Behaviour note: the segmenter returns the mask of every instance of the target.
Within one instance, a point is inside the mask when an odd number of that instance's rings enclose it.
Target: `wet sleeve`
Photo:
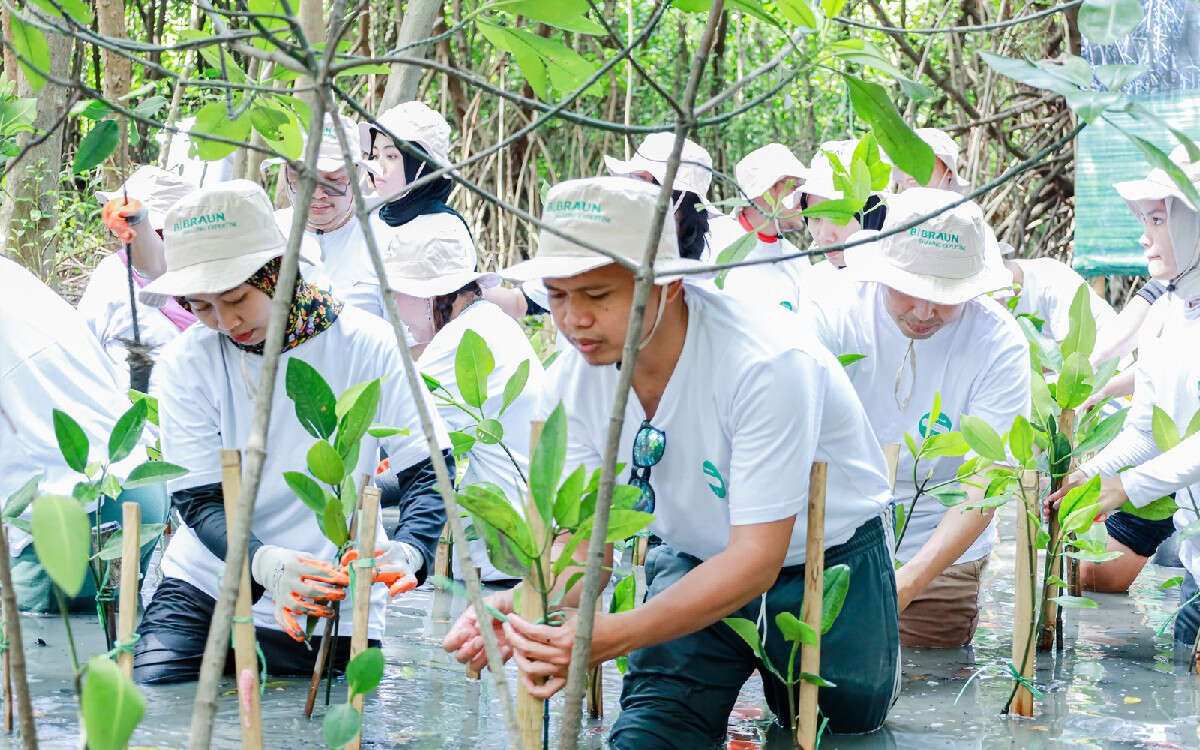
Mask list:
[[[1143,507],[1160,498],[1183,490],[1200,481],[1200,434],[1194,434],[1172,448],[1121,474],[1122,482],[1130,501],[1137,507]]]
[[[400,515],[398,523],[389,535],[392,540],[405,542],[420,550],[424,560],[424,566],[417,576],[418,581],[422,583],[432,570],[437,541],[446,522],[445,508],[436,485],[436,475],[431,458],[426,458],[398,472],[397,476],[400,494]],[[443,454],[450,476],[454,477],[455,467],[452,450],[444,450]]]
[[[1151,279],[1140,288],[1136,294],[1144,299],[1151,305],[1166,292],[1166,287],[1160,282],[1154,279]]]
[[[219,559],[224,560],[227,549],[227,529],[222,487],[218,482],[188,488],[172,493],[172,504],[179,513],[185,525],[189,527],[205,547]],[[247,560],[252,560],[255,553],[263,546],[263,542],[251,533],[249,543]],[[264,590],[258,583],[251,579],[251,599],[256,602],[261,596]]]

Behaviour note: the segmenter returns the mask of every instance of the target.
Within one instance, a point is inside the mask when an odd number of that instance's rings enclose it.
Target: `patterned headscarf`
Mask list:
[[[343,303],[331,294],[305,281],[297,274],[292,304],[289,312],[281,351],[285,352],[309,340],[329,328],[336,320],[343,308]],[[244,282],[269,296],[274,297],[281,267],[281,257],[269,261]],[[234,346],[247,352],[262,355],[264,344],[244,345],[230,339]],[[180,304],[190,311],[190,307],[184,297],[178,297]]]

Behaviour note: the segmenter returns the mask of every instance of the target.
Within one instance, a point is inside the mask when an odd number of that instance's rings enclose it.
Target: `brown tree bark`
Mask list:
[[[15,54],[10,46],[5,45],[3,49],[3,77],[8,80],[16,81],[18,66]],[[11,39],[10,24],[10,11],[6,5],[0,5],[0,31],[5,39]]]
[[[410,0],[400,25],[396,46],[400,47],[429,37],[443,11],[444,0]],[[416,66],[397,64],[392,66],[394,73],[389,77],[383,96],[376,111],[381,112],[400,103],[413,99],[417,93],[423,70]],[[425,57],[433,45],[425,44],[406,50],[403,54],[407,56]]]
[[[103,61],[102,72],[102,91],[106,99],[115,101],[129,93],[131,81],[131,60],[108,50],[103,50],[101,56]],[[125,0],[96,0],[96,17],[99,34],[113,38],[126,38]],[[119,185],[129,164],[128,143],[128,122],[122,117],[119,121],[120,131],[117,147],[105,166],[105,184],[112,189]]]

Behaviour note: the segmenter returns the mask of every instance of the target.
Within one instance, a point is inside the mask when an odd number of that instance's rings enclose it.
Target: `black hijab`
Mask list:
[[[380,218],[391,227],[401,226],[421,215],[444,213],[454,215],[469,229],[466,220],[456,211],[447,204],[446,200],[453,188],[453,180],[446,178],[440,178],[427,183],[407,192],[395,201],[383,205],[379,211]],[[428,156],[427,152],[414,142],[405,142],[422,156],[416,156],[401,148],[403,167],[407,184],[413,183],[421,176],[440,168]],[[379,132],[372,129],[372,138],[377,137]]]

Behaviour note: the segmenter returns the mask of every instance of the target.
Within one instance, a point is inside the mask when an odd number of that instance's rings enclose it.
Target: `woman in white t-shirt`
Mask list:
[[[175,203],[196,189],[196,185],[172,173],[147,165],[138,168],[120,189],[97,193],[97,197],[105,206],[103,214],[106,225],[123,245],[121,249],[103,259],[92,273],[77,308],[113,363],[124,388],[131,388],[131,345],[137,340],[141,347],[135,356],[145,367],[145,378],[158,352],[197,319],[172,298],[158,297],[146,301],[131,300],[130,277],[135,291],[145,286],[163,272],[162,237],[166,212]],[[144,391],[148,385],[140,383],[137,388]],[[132,256],[132,266],[125,247]],[[135,338],[135,312],[137,333]]]
[[[801,189],[799,206],[803,210],[811,209],[827,201],[842,200],[843,192],[834,187],[834,170],[829,154],[834,154],[845,168],[849,168],[858,140],[835,140],[823,143],[813,158],[808,178]],[[868,197],[862,209],[844,224],[840,224],[831,217],[807,216],[805,222],[813,239],[814,249],[843,244],[862,230],[879,231],[886,217],[886,207],[883,194],[873,194]],[[814,264],[812,283],[819,289],[831,282],[845,280],[834,272],[845,267],[844,251],[833,251],[825,254],[825,261]]]
[[[531,424],[544,385],[545,371],[519,323],[483,296],[500,282],[496,274],[475,271],[475,248],[444,238],[428,239],[397,235],[389,246],[385,259],[389,287],[394,291],[401,316],[418,341],[412,351],[419,353],[418,370],[441,385],[435,396],[445,393],[458,402],[464,401],[457,381],[456,356],[468,330],[480,336],[492,354],[494,366],[487,378],[487,398],[480,410],[486,418],[498,419],[504,429],[501,444],[476,440],[467,454],[468,461],[462,484],[488,481],[499,486],[516,509],[523,515]],[[471,558],[485,581],[510,580],[521,576],[501,571],[489,561],[483,540],[470,541]],[[443,399],[439,399],[439,411],[448,428],[476,437],[476,419]],[[527,361],[528,377],[522,393],[502,412],[505,383]]]
[[[1136,567],[1154,552],[1154,544],[1144,546],[1147,528],[1115,510],[1128,502],[1141,509],[1162,497],[1173,495],[1178,508],[1173,520],[1177,529],[1186,529],[1200,520],[1200,434],[1191,434],[1168,451],[1161,451],[1155,438],[1154,409],[1163,411],[1184,435],[1200,411],[1200,290],[1200,215],[1169,174],[1156,167],[1143,179],[1113,185],[1144,226],[1142,241],[1150,276],[1166,285],[1167,293],[1153,304],[1165,313],[1159,335],[1142,338],[1139,347],[1133,403],[1122,431],[1106,448],[1068,477],[1060,491],[1048,500],[1053,506],[1072,488],[1096,476],[1102,477],[1098,513],[1108,513],[1109,550],[1122,552],[1122,568],[1132,561]],[[1179,594],[1186,605],[1175,618],[1174,640],[1190,648],[1195,642],[1200,621],[1200,606],[1193,600],[1200,577],[1200,536],[1180,534],[1179,557],[1187,573]],[[1191,161],[1182,145],[1169,157],[1195,187],[1200,187],[1200,161]]]
[[[162,557],[163,580],[142,617],[134,659],[134,678],[145,683],[186,681],[197,675],[224,564],[226,541],[220,458],[222,450],[246,448],[255,417],[268,323],[286,240],[272,220],[270,200],[257,184],[238,179],[198,191],[171,208],[166,221],[166,272],[143,292],[177,296],[201,321],[167,347],[155,372],[164,459],[189,468],[189,475],[168,485],[182,522]],[[348,575],[335,558],[338,549],[324,535],[314,512],[287,486],[283,473],[304,470],[314,440],[289,404],[284,376],[292,359],[300,359],[321,373],[335,394],[372,379],[387,378],[374,421],[407,429],[410,434],[381,439],[364,437],[351,476],[373,473],[381,446],[388,452],[404,495],[399,523],[385,534],[380,522],[375,581],[387,583],[394,594],[416,585],[431,570],[434,546],[445,519],[415,405],[402,384],[402,362],[390,327],[381,319],[358,310],[298,277],[285,329],[267,434],[267,446],[252,524],[248,559],[252,578],[253,620],[269,673],[310,675],[317,650],[304,645],[300,615],[332,616],[329,602],[344,598]],[[368,636],[377,642],[382,636],[388,589],[376,587],[372,593]],[[348,657],[352,615],[343,607],[334,663],[343,665]],[[448,439],[438,419],[439,443],[448,448]]]

